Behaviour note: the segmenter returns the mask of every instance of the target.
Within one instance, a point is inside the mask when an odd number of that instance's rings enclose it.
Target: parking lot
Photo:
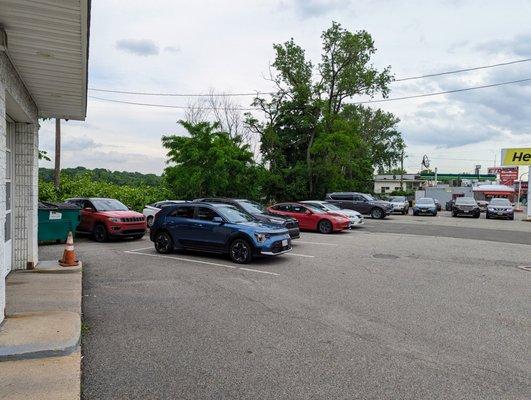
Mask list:
[[[85,240],[78,241],[76,250],[84,262],[84,284],[83,393],[85,399],[150,399],[154,398],[251,399],[413,399],[523,399],[529,396],[528,329],[528,272],[525,267],[531,265],[531,224],[526,222],[447,218],[444,212],[436,217],[392,216],[383,221],[367,220],[364,227],[336,234],[303,233],[290,254],[258,260],[242,267],[223,257],[187,252],[164,256],[157,254],[148,239],[100,244]],[[54,245],[41,247],[41,257],[56,254],[62,249]]]

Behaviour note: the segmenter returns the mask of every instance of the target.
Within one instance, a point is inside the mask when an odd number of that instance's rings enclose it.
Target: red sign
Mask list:
[[[488,174],[498,174],[502,168],[503,167],[488,167]]]
[[[514,181],[518,179],[518,167],[502,167],[504,168],[500,168],[499,175],[500,173],[500,182],[502,185],[513,186],[514,182]]]

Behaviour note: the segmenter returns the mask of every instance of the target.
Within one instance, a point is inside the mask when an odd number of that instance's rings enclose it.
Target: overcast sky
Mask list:
[[[335,20],[351,31],[365,29],[373,36],[378,50],[373,62],[380,68],[390,65],[396,78],[531,58],[531,2],[527,0],[486,1],[432,0],[409,1],[405,0],[231,0],[193,1],[155,0],[92,1],[89,79],[89,87],[137,91],[203,93],[212,89],[225,92],[267,91],[273,89],[264,78],[273,59],[272,45],[294,38],[307,52],[308,57],[317,63],[320,57],[320,34]],[[531,82],[421,99],[397,101],[373,105],[395,113],[401,120],[399,127],[405,137],[408,157],[404,164],[409,172],[417,172],[423,154],[427,154],[439,171],[454,172],[473,171],[474,165],[492,166],[502,147],[531,145]],[[183,110],[144,107],[106,102],[89,98],[86,122],[69,121],[63,124],[63,166],[103,167],[107,169],[162,173],[166,155],[160,145],[161,135],[184,133],[176,122],[183,117]],[[392,84],[391,98],[522,79],[531,77],[531,62],[503,67]],[[187,105],[187,98],[166,98],[89,92],[89,96],[149,103]],[[40,147],[53,155],[54,124],[50,121],[42,124]],[[241,106],[248,106],[252,98],[237,98]]]

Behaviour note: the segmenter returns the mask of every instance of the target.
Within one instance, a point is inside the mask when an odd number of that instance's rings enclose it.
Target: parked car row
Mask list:
[[[247,199],[217,198],[202,198],[191,201],[181,200],[166,200],[147,205],[141,214],[133,211],[117,200],[105,198],[72,198],[65,201],[81,208],[78,232],[91,235],[98,243],[120,237],[143,238],[148,228],[156,250],[161,253],[169,253],[176,250],[187,249],[228,254],[234,263],[249,263],[254,257],[280,255],[292,250],[292,241],[299,238],[302,230],[319,232],[326,234],[353,228],[364,223],[363,213],[375,219],[382,219],[394,212],[408,214],[410,204],[404,196],[393,196],[390,202],[379,200],[367,194],[352,192],[334,192],[326,195],[326,200],[310,200],[274,204],[268,207]],[[479,219],[481,209],[476,201],[469,197],[459,197],[451,206],[453,217],[468,215]],[[508,199],[493,199],[486,208],[486,218],[514,218],[514,210]],[[413,215],[436,215],[442,206],[432,198],[421,198],[413,205]]]

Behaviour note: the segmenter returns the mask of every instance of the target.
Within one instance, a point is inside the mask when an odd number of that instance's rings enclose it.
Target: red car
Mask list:
[[[142,214],[131,210],[119,201],[114,199],[106,198],[72,198],[65,201],[76,205],[81,208],[80,217],[80,222],[77,228],[77,232],[91,235],[96,241],[101,242],[107,241],[110,237],[131,237],[135,239],[139,239],[143,237],[147,228],[145,216]]]
[[[339,231],[350,228],[350,220],[342,214],[323,210],[299,203],[280,203],[267,208],[271,213],[281,215],[292,217],[298,220],[300,229],[317,231],[321,233],[331,233],[335,231]]]

